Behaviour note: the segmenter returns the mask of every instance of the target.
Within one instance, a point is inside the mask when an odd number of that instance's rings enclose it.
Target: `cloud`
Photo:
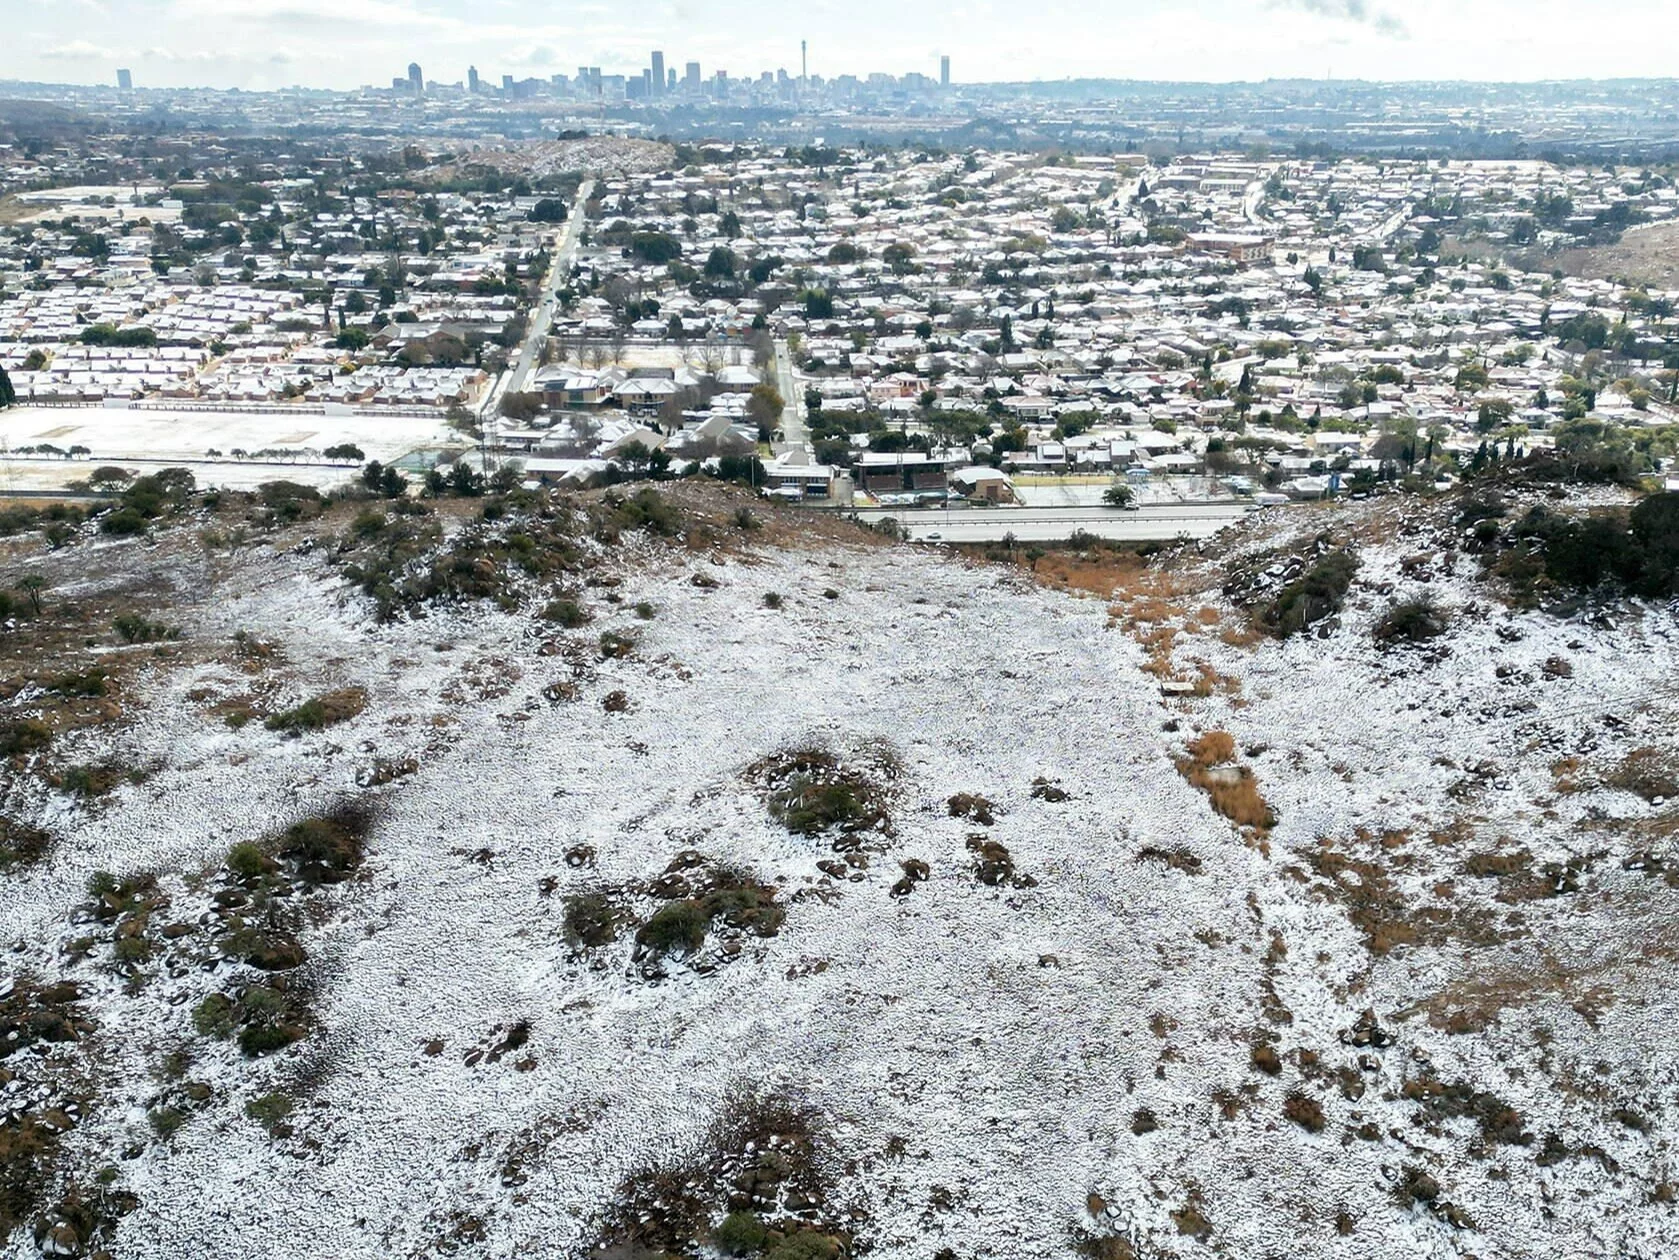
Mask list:
[[[113,58],[115,54],[110,50],[93,44],[85,39],[72,41],[45,49],[39,55],[46,59],[58,61],[75,61]]]
[[[1403,38],[1407,33],[1404,23],[1396,16],[1388,12],[1371,8],[1366,0],[1283,0],[1290,6],[1324,17],[1367,25],[1384,34]]]

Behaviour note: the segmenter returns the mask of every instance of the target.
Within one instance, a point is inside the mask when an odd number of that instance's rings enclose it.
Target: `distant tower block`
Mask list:
[[[663,95],[666,85],[666,72],[664,55],[662,51],[654,51],[651,56],[651,86],[653,95]]]
[[[949,55],[941,56],[940,75],[941,86],[945,88],[949,87],[951,83],[951,60]]]
[[[424,80],[422,70],[418,63],[410,63],[408,70],[408,81],[411,92],[415,95],[424,95]]]
[[[133,87],[132,74],[129,69],[119,69],[117,72],[117,84],[120,90],[125,91],[131,91]]]
[[[808,42],[805,40],[801,40],[801,83],[808,83]]]
[[[480,93],[481,89],[481,81],[480,74],[475,66],[469,67],[468,80],[469,93],[475,95]]]

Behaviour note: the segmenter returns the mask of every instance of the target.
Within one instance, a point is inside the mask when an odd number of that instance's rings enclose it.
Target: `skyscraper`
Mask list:
[[[701,64],[695,60],[685,63],[684,89],[691,95],[698,95],[701,89]]]
[[[424,94],[424,80],[421,67],[418,63],[411,63],[408,68],[408,80],[410,91],[416,96]]]
[[[468,83],[469,93],[474,94],[478,94],[481,89],[481,82],[479,73],[475,66],[469,67],[468,78]]]
[[[666,75],[664,55],[662,51],[654,51],[651,56],[651,80],[652,94],[656,96],[664,93],[666,82]]]
[[[127,69],[119,69],[117,72],[117,84],[120,90],[125,91],[131,91],[133,86],[131,70]]]
[[[940,76],[941,86],[945,88],[949,87],[951,83],[951,58],[947,55],[941,56],[941,69]]]

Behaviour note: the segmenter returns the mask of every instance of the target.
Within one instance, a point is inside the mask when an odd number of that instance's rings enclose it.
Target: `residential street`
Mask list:
[[[539,363],[542,345],[552,323],[558,288],[575,255],[585,222],[583,209],[592,193],[595,180],[584,181],[572,202],[566,225],[556,236],[556,246],[547,276],[543,280],[543,298],[531,313],[529,329],[525,340],[518,348],[508,368],[486,393],[479,407],[479,416],[494,416],[503,395],[509,391],[517,393],[526,389],[531,375]]]

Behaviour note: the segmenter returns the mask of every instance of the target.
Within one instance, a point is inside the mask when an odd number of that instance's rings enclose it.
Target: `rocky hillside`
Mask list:
[[[1673,1153],[1679,878],[1674,612],[1654,602],[1565,599],[1535,549],[1532,506],[1568,522],[1610,501],[1406,499],[1265,514],[1199,550],[955,558],[769,508],[715,487],[632,495],[329,505],[286,493],[206,504],[175,487],[137,539],[61,519],[9,540],[0,840],[0,1251],[7,1255],[509,1256],[1265,1257],[1671,1255],[1679,1235]]]

